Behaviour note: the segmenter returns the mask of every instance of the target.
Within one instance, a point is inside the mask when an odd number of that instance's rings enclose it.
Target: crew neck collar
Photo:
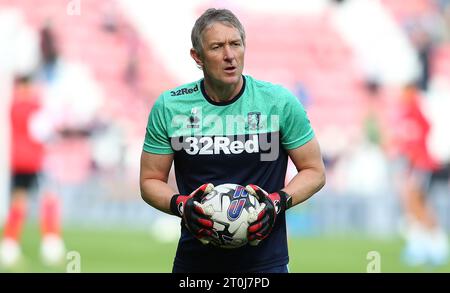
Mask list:
[[[230,100],[225,102],[217,102],[211,99],[206,92],[204,83],[204,79],[201,80],[200,85],[201,91],[205,99],[211,104],[217,106],[226,106],[231,104],[238,100],[241,97],[245,90],[246,84],[246,79],[244,75],[242,75],[243,81],[243,83],[241,88],[237,95]]]

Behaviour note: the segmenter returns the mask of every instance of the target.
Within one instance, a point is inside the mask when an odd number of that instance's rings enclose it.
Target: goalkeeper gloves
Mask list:
[[[184,195],[174,194],[170,203],[170,209],[173,214],[182,218],[188,230],[198,239],[205,244],[209,243],[208,237],[213,234],[213,222],[205,212],[200,202],[203,197],[214,189],[214,185],[210,183],[202,185],[191,193],[190,195]]]
[[[246,186],[246,190],[251,194],[255,196],[261,204],[260,209],[257,210],[258,213],[257,218],[248,228],[248,236],[249,244],[254,246],[258,245],[260,241],[268,237],[275,223],[278,214],[288,209],[292,206],[292,197],[285,192],[280,190],[280,191],[269,194],[257,185],[250,184]]]

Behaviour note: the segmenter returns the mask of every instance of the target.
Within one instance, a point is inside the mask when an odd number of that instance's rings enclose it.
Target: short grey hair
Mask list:
[[[210,28],[214,23],[219,22],[226,24],[235,28],[239,31],[244,47],[245,45],[245,31],[242,25],[239,20],[230,10],[226,9],[220,9],[210,8],[205,11],[196,21],[193,28],[191,33],[191,37],[192,45],[196,52],[200,54],[203,52],[202,41],[202,34],[204,30]]]

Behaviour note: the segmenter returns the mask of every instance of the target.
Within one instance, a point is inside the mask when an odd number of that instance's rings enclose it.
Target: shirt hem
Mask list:
[[[195,272],[214,273],[230,273],[234,272],[247,273],[253,273],[261,271],[277,266],[287,265],[289,262],[289,257],[287,256],[282,258],[260,264],[250,267],[245,267],[239,266],[239,267],[219,269],[216,271],[208,267],[200,267],[187,265],[186,263],[176,257],[174,261],[174,266],[176,266],[183,270]]]

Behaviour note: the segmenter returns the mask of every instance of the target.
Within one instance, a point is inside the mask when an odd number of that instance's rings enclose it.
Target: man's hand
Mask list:
[[[208,239],[213,233],[212,226],[213,228],[213,222],[205,212],[200,202],[203,197],[214,189],[214,185],[210,183],[202,185],[190,194],[188,196],[176,194],[171,198],[170,208],[173,214],[182,218],[186,226],[191,233],[203,243],[205,244],[210,243]]]
[[[251,194],[255,196],[261,204],[260,208],[257,210],[258,214],[256,221],[251,224],[248,228],[248,236],[249,244],[254,246],[258,245],[260,241],[266,238],[270,233],[275,223],[278,214],[286,210],[292,206],[292,198],[285,192],[280,190],[280,191],[269,194],[257,185],[250,184],[246,186],[246,190]]]

